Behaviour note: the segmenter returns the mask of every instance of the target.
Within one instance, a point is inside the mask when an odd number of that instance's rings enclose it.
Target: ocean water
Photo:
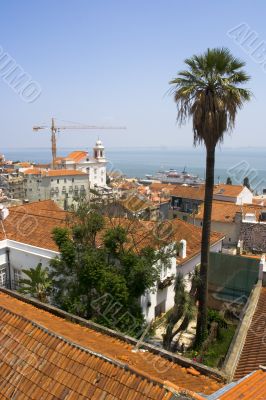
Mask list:
[[[173,168],[182,171],[185,167],[188,172],[204,178],[205,172],[205,154],[203,149],[196,148],[186,149],[163,147],[157,148],[114,148],[106,149],[106,155],[109,162],[108,168],[112,170],[121,172],[129,177],[136,177],[143,178],[147,174],[154,174],[160,170]],[[259,193],[266,187],[266,149],[251,148],[235,149],[217,149],[216,154],[216,160],[215,177],[216,183],[221,182],[225,182],[229,175],[235,184],[242,184],[244,177],[248,176],[253,189]],[[30,148],[28,149],[17,149],[1,149],[7,159],[25,161],[31,161],[44,163],[51,161],[51,154],[49,148],[39,149]],[[64,156],[74,149],[68,148],[58,148],[58,156]]]

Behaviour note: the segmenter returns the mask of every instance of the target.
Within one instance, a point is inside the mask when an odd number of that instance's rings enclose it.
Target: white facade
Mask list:
[[[245,186],[244,186],[240,193],[236,196],[235,197],[229,196],[224,195],[221,188],[221,193],[218,192],[213,194],[213,199],[216,200],[228,202],[232,202],[238,205],[248,204],[252,204],[253,200],[253,195],[251,191]]]
[[[93,156],[91,156],[86,152],[73,152],[68,155],[65,159],[62,159],[58,167],[62,169],[70,169],[79,170],[87,174],[91,188],[106,188],[106,168],[107,162],[105,156],[105,149],[101,141],[98,139],[93,149]]]
[[[174,291],[175,278],[179,272],[181,273],[187,286],[188,291],[190,288],[190,274],[194,271],[196,266],[200,264],[200,253],[188,260],[185,259],[183,263],[178,263],[175,257],[171,257],[170,268],[161,272],[161,281],[162,281],[168,278],[173,277],[172,282],[170,285],[160,290],[157,286],[147,291],[145,295],[141,297],[141,305],[143,312],[145,318],[147,322],[151,322],[153,320],[159,315],[166,312],[174,306],[174,301],[175,289]],[[211,246],[211,252],[220,252],[222,249],[222,239]]]
[[[14,288],[18,284],[17,280],[23,276],[22,269],[26,269],[35,268],[39,262],[45,267],[49,267],[49,263],[51,259],[56,257],[60,255],[59,253],[54,251],[37,247],[11,240],[8,239],[0,241],[0,284],[4,285],[5,281],[9,276],[9,272],[8,257],[7,250],[9,250],[10,271],[11,277],[12,287]]]
[[[49,267],[49,263],[51,259],[61,255],[57,252],[7,239],[0,241],[0,284],[4,285],[5,281],[9,273],[7,249],[9,249],[10,270],[11,276],[12,287],[16,288],[17,281],[23,274],[21,269],[26,269],[35,268],[39,262],[45,267]],[[173,307],[174,303],[174,279],[179,272],[184,276],[188,289],[190,284],[190,274],[200,262],[200,253],[192,258],[187,260],[182,263],[177,264],[176,258],[172,257],[170,261],[170,268],[161,269],[161,282],[168,278],[172,278],[172,283],[161,290],[156,286],[148,291],[140,300],[144,316],[148,322],[152,320],[157,316]],[[222,245],[222,239],[211,247],[211,252],[217,252],[221,251]]]
[[[27,173],[24,180],[25,188],[25,198],[31,202],[50,199],[54,200],[60,207],[65,208],[71,205],[75,198],[85,196],[89,194],[89,180],[87,174],[72,174],[70,170],[68,174],[62,175],[62,171],[58,170],[58,174],[53,170],[53,174],[51,174],[52,171],[43,171],[39,174],[32,174]]]

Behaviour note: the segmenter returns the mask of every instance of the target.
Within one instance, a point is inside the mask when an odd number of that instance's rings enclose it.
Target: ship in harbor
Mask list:
[[[152,181],[158,181],[162,183],[178,184],[183,185],[181,184],[194,185],[200,185],[205,183],[204,179],[201,178],[196,175],[189,174],[186,170],[186,167],[182,172],[178,172],[178,171],[174,169],[170,169],[165,171],[159,171],[154,175],[145,175],[146,179],[142,179],[142,183],[149,183]]]

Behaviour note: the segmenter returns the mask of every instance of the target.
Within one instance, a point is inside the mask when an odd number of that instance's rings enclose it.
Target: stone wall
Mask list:
[[[263,252],[266,252],[266,224],[264,223],[254,223],[242,222],[241,224],[240,235],[240,239],[243,240],[243,248],[249,250],[255,249],[255,250]]]

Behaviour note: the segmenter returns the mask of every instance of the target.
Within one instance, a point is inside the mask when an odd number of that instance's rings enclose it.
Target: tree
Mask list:
[[[39,301],[43,302],[47,302],[47,296],[51,287],[51,281],[48,275],[48,268],[43,268],[41,263],[39,263],[36,268],[30,268],[29,270],[23,269],[22,272],[27,275],[29,279],[21,279],[20,284],[21,286],[19,290],[20,292],[25,294],[29,294],[34,297],[36,297]]]
[[[249,78],[243,69],[245,63],[235,58],[228,49],[221,48],[208,49],[203,55],[195,55],[185,61],[187,69],[179,72],[176,78],[169,83],[173,85],[174,99],[177,105],[177,121],[181,125],[191,118],[193,127],[194,139],[194,145],[204,143],[206,150],[206,174],[202,236],[201,254],[200,285],[198,303],[197,330],[196,335],[196,346],[201,344],[207,336],[207,312],[208,278],[211,221],[213,191],[214,183],[215,151],[217,144],[223,142],[224,134],[234,127],[237,111],[243,106],[244,102],[250,100],[251,92],[240,85],[247,83]]]
[[[195,305],[197,296],[197,292],[199,281],[199,272],[196,268],[191,277],[191,288],[189,292],[186,289],[183,277],[180,273],[176,276],[175,285],[175,291],[174,306],[172,312],[168,315],[165,334],[163,336],[163,347],[167,350],[171,351],[172,342],[175,336],[182,331],[186,330],[189,323],[195,315]]]
[[[65,310],[86,318],[91,319],[108,327],[122,331],[132,335],[138,336],[144,325],[144,319],[139,300],[146,290],[154,286],[159,277],[162,264],[167,264],[170,254],[170,250],[165,251],[146,246],[138,250],[129,240],[135,229],[136,220],[126,220],[123,224],[123,219],[104,218],[98,211],[85,204],[81,204],[69,220],[68,228],[56,228],[52,234],[61,254],[50,262],[51,268],[50,277],[53,283],[53,289],[51,295],[53,303]],[[174,246],[170,255],[177,254]]]
[[[249,183],[249,178],[247,177],[245,177],[243,181],[243,186],[247,187],[250,191],[251,190],[250,181]]]
[[[232,179],[229,177],[227,177],[226,185],[227,184],[228,185],[232,185]]]

